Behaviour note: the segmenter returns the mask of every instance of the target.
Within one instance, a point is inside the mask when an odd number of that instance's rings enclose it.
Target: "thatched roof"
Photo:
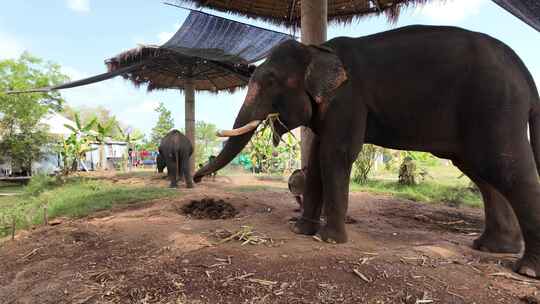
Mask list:
[[[282,25],[288,27],[300,27],[300,2],[309,0],[204,0],[173,0],[179,5],[186,4],[193,4],[197,7],[209,8],[224,12],[236,14],[256,19],[260,19],[278,25]],[[371,15],[385,14],[391,22],[396,21],[399,15],[400,9],[408,5],[423,4],[430,0],[328,0],[328,18],[329,22],[346,23],[350,22],[355,18]]]
[[[184,89],[187,80],[193,82],[195,90],[216,92],[223,90],[233,91],[238,88],[246,85],[254,68],[251,64],[263,58],[268,54],[272,47],[293,37],[286,34],[268,30],[197,11],[191,11],[181,27],[170,40],[161,46],[143,46],[126,51],[106,61],[109,72],[114,72],[137,64],[141,67],[122,74],[124,78],[131,80],[137,87],[146,83],[148,90],[163,89]]]
[[[113,72],[119,69],[141,63],[143,63],[142,68],[137,69],[128,73],[122,74],[123,78],[131,80],[135,86],[147,85],[147,89],[150,91],[158,89],[176,89],[183,90],[186,83],[186,79],[192,79],[195,90],[216,92],[222,90],[227,90],[231,92],[246,85],[253,69],[248,65],[236,65],[210,61],[200,58],[194,58],[169,50],[153,46],[141,46],[129,50],[107,60],[106,63],[109,72]]]

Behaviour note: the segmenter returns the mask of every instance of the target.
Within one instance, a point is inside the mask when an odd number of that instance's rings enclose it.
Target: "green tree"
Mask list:
[[[19,166],[26,172],[31,173],[31,163],[40,159],[53,139],[47,134],[47,128],[39,122],[50,110],[60,110],[63,104],[63,100],[58,92],[18,94],[5,94],[4,91],[15,91],[55,85],[68,81],[68,77],[60,72],[60,66],[50,62],[46,62],[25,52],[17,59],[0,60],[0,149],[5,157],[9,158],[15,167]]]
[[[174,128],[174,122],[171,111],[166,108],[162,102],[161,102],[155,110],[159,114],[158,121],[156,125],[152,130],[151,135],[151,142],[156,146],[156,150],[161,140],[170,130]]]
[[[212,155],[214,150],[219,147],[219,143],[218,139],[216,135],[217,127],[213,124],[202,121],[197,121],[195,126],[196,146],[195,144],[196,149],[195,154],[196,160],[196,164],[204,163],[208,161],[208,157]]]

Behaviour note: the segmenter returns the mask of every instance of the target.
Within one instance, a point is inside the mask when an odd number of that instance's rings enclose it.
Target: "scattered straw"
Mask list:
[[[239,230],[233,233],[229,236],[219,241],[217,244],[222,244],[228,242],[232,240],[236,240],[242,242],[241,246],[249,244],[251,245],[274,244],[273,239],[261,233],[257,232],[250,226],[242,226]]]

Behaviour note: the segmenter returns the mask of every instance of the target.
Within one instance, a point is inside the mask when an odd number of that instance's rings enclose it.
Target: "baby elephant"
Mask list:
[[[170,179],[170,187],[175,188],[177,187],[177,179],[184,175],[187,188],[193,188],[192,172],[190,167],[189,160],[193,152],[192,144],[188,138],[178,130],[172,130],[162,139],[159,148],[159,154],[157,160],[158,171],[162,172],[164,167],[166,166],[169,179]]]
[[[304,169],[298,169],[294,171],[293,172],[289,178],[288,182],[288,186],[290,191],[293,195],[298,203],[300,208],[299,209],[301,213],[303,210],[303,194],[305,182],[305,178],[306,168],[302,168]]]

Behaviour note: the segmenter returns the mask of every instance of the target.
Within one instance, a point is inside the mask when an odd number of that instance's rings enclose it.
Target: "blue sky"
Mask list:
[[[65,72],[74,79],[105,72],[104,60],[139,44],[158,44],[167,40],[179,27],[187,15],[187,11],[164,5],[160,0],[20,0],[3,2],[0,13],[0,59],[17,57],[24,49],[37,56],[61,64]],[[403,12],[397,24],[388,24],[385,16],[364,18],[349,25],[331,25],[328,32],[328,39],[338,36],[361,36],[411,24],[454,25],[488,34],[501,40],[514,49],[526,64],[536,80],[540,85],[540,34],[489,0],[435,0],[432,4],[419,8],[409,8]],[[175,90],[147,93],[145,89],[137,89],[120,77],[109,81],[80,88],[61,91],[69,105],[102,105],[109,108],[121,121],[148,133],[158,119],[153,109],[161,100],[173,113],[177,127],[184,127],[183,95]],[[244,90],[231,95],[226,93],[215,95],[201,92],[196,95],[196,119],[214,123],[220,128],[230,128],[245,94]],[[227,16],[234,19],[283,31],[287,30],[244,18]]]

